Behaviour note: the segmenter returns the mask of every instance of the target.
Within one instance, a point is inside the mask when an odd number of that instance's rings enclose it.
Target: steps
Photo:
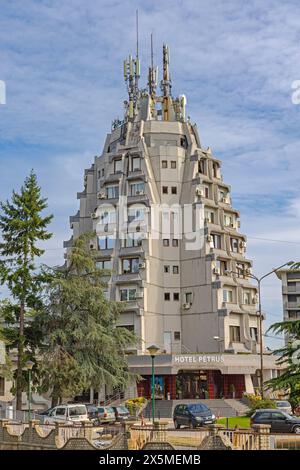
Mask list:
[[[224,401],[236,411],[237,416],[242,416],[246,414],[250,409],[247,405],[240,400],[238,399],[225,399]]]
[[[173,415],[173,411],[176,405],[181,404],[202,403],[211,409],[212,413],[219,417],[228,417],[237,416],[237,413],[245,414],[243,413],[242,406],[245,406],[237,400],[211,399],[207,399],[203,400],[199,399],[191,399],[187,400],[155,400],[155,418],[167,418],[171,419]],[[151,418],[152,414],[152,404],[151,400],[149,400],[144,412],[144,418]],[[237,412],[238,404],[230,402],[237,402],[241,407]]]

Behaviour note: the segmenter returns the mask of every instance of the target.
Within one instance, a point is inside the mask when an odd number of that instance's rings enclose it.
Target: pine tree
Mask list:
[[[35,309],[40,302],[40,291],[44,276],[36,272],[35,259],[41,256],[45,251],[36,244],[49,239],[53,235],[46,230],[52,219],[52,215],[43,217],[42,213],[47,207],[47,199],[41,198],[41,190],[38,185],[36,176],[32,170],[30,174],[26,179],[19,193],[13,191],[11,200],[0,204],[0,226],[2,239],[0,245],[0,284],[8,287],[12,300],[10,312],[12,322],[18,324],[18,330],[17,337],[13,343],[17,343],[16,398],[16,409],[21,411],[23,384],[22,371],[26,357],[24,353],[25,341],[25,317],[27,309]],[[7,331],[8,335],[13,332]]]
[[[105,384],[113,386],[126,386],[133,376],[129,373],[124,350],[128,347],[136,344],[137,338],[127,329],[117,325],[121,310],[120,303],[108,300],[104,297],[105,278],[110,273],[96,267],[94,251],[90,249],[90,240],[91,234],[86,234],[75,240],[74,245],[68,254],[66,267],[53,269],[51,273],[52,282],[49,287],[47,296],[48,300],[43,316],[38,316],[35,326],[41,333],[40,351],[41,391],[51,390],[53,406],[58,403],[61,399],[75,395],[90,387],[99,388]]]
[[[268,329],[276,333],[285,333],[288,337],[288,343],[283,347],[274,351],[274,354],[279,356],[277,363],[286,365],[285,366],[283,373],[277,377],[270,380],[266,383],[267,388],[275,390],[280,390],[284,391],[290,395],[290,401],[294,409],[300,402],[300,320],[291,321],[277,322]]]

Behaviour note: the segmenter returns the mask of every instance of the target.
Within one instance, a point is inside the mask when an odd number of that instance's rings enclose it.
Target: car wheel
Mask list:
[[[300,426],[296,426],[293,428],[293,432],[296,434],[300,434]]]
[[[180,429],[180,425],[177,420],[174,420],[174,425],[175,429]]]

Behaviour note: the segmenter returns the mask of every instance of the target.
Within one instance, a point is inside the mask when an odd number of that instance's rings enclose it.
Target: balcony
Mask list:
[[[122,247],[120,250],[120,256],[126,256],[135,254],[139,255],[144,253],[144,249],[143,249],[142,245],[137,246],[127,247]]]
[[[124,273],[116,275],[115,280],[116,283],[119,284],[133,283],[138,284],[141,286],[142,286],[142,282],[143,282],[139,273]]]

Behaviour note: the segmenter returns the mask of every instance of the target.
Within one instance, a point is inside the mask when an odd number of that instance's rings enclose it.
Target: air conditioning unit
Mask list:
[[[204,191],[203,187],[199,186],[197,186],[195,190],[195,192],[197,196],[202,197],[204,196]]]
[[[224,203],[228,203],[228,198],[226,197],[222,197],[221,202]]]
[[[104,192],[99,192],[97,196],[98,196],[98,199],[106,199],[106,193]]]
[[[213,242],[213,237],[211,235],[207,235],[206,239],[208,240],[206,241],[210,243]]]
[[[140,190],[139,190],[135,192],[135,195],[144,195],[144,191]]]
[[[140,262],[139,265],[139,269],[145,269],[146,267],[146,262]]]
[[[239,219],[237,222],[237,228],[240,228],[241,227],[241,223]]]
[[[191,305],[190,303],[184,303],[182,306],[183,310],[187,310],[190,309]]]
[[[93,219],[97,219],[98,217],[96,212],[94,212],[91,214],[91,218]]]
[[[136,292],[135,298],[138,299],[143,299],[144,295],[142,291],[140,292]]]
[[[213,271],[214,274],[219,275],[220,275],[220,269],[218,268],[214,268]]]
[[[240,240],[240,247],[242,248],[246,248],[246,242],[242,240],[241,242]]]
[[[252,298],[252,304],[254,304],[254,306],[257,302],[257,298],[255,296],[253,297]]]

